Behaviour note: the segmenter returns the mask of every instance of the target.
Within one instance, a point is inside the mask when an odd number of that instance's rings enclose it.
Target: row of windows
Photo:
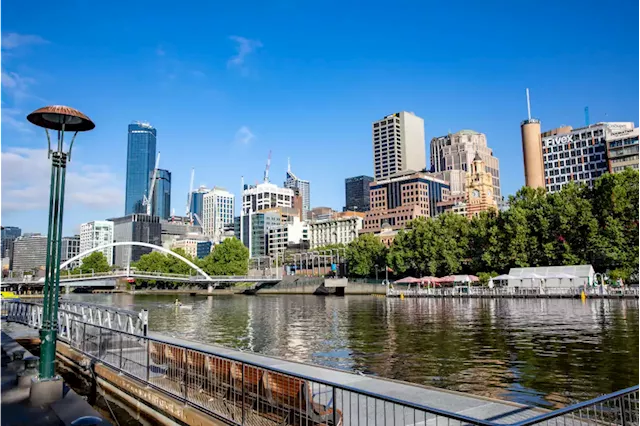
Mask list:
[[[616,158],[612,160],[612,163],[616,163],[630,161],[634,161],[634,159],[637,163],[639,159],[639,156],[637,155],[632,155],[634,156],[629,156],[620,158]]]
[[[637,144],[639,140],[638,137],[628,138],[609,142],[610,147],[616,147],[632,145]]]
[[[551,145],[554,143],[553,140],[548,140],[543,142],[543,147],[546,152],[558,152],[575,148],[581,148],[596,144],[605,144],[605,139],[603,138],[597,139],[579,140],[563,144]]]

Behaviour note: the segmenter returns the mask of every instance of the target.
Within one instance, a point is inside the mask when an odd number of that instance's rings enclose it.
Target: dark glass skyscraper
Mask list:
[[[143,197],[147,195],[153,170],[155,166],[156,146],[156,129],[147,123],[135,122],[128,126],[127,172],[126,179],[125,215],[137,213],[145,213],[146,209],[143,205]]]
[[[11,246],[14,240],[21,236],[21,228],[12,226],[3,226],[1,230],[1,238],[0,257],[11,257],[10,253],[11,251]]]
[[[370,189],[369,184],[375,180],[371,176],[361,176],[353,177],[345,179],[345,211],[356,211],[365,212],[370,209]]]
[[[153,204],[152,215],[158,216],[162,219],[168,219],[171,215],[171,172],[163,169],[157,169],[156,179],[153,197]]]

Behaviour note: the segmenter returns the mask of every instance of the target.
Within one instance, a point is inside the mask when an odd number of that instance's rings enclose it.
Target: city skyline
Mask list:
[[[556,30],[544,35],[516,31],[511,43],[499,42],[500,34],[480,34],[474,44],[467,40],[473,31],[464,30],[421,54],[406,31],[397,36],[409,44],[393,52],[380,52],[380,46],[390,46],[385,30],[376,35],[367,26],[380,18],[350,9],[343,12],[364,32],[357,36],[341,25],[317,38],[296,24],[291,30],[302,35],[292,46],[285,39],[249,17],[250,26],[235,19],[210,33],[205,42],[192,43],[193,31],[183,36],[166,36],[145,20],[132,36],[135,48],[116,37],[108,40],[98,34],[102,25],[130,25],[129,17],[104,16],[105,22],[79,22],[74,31],[89,35],[85,41],[70,41],[68,30],[42,25],[48,17],[66,11],[45,8],[24,21],[25,5],[12,4],[3,9],[8,23],[3,34],[2,138],[3,194],[2,224],[21,227],[26,232],[45,232],[48,164],[43,135],[30,127],[25,118],[27,112],[45,104],[63,103],[79,107],[96,121],[97,129],[77,143],[69,168],[64,235],[78,234],[80,223],[123,215],[127,143],[122,128],[133,120],[147,120],[158,129],[163,167],[172,172],[172,204],[180,215],[187,196],[191,166],[199,171],[195,185],[222,186],[239,197],[241,175],[249,185],[260,180],[268,150],[273,150],[272,181],[280,181],[285,174],[289,156],[302,177],[314,184],[314,206],[326,205],[340,211],[344,203],[344,178],[373,174],[370,123],[395,111],[413,111],[425,120],[425,151],[428,155],[432,137],[469,128],[484,133],[500,162],[503,195],[511,194],[524,185],[519,124],[526,116],[524,88],[531,87],[532,115],[541,120],[543,132],[564,124],[581,127],[585,105],[590,107],[592,121],[638,121],[637,80],[634,75],[637,46],[627,35],[633,23],[586,38]],[[57,55],[83,42],[102,58],[92,67],[73,60],[58,61]],[[607,60],[583,66],[572,59],[583,58],[585,42],[594,50],[608,48]],[[484,11],[470,9],[457,17],[464,22],[476,15],[488,25],[502,17],[491,6]],[[302,6],[280,6],[284,16],[310,19],[310,11]],[[567,3],[554,8],[554,12],[570,11],[574,20],[587,15],[583,5]],[[541,4],[526,18],[534,22],[550,12],[550,5]],[[330,46],[347,35],[352,36],[345,49],[324,47],[326,37]],[[74,87],[54,84],[69,72],[78,81]],[[435,36],[431,29],[420,30],[417,44]],[[502,31],[515,31],[515,26],[503,21]],[[281,126],[280,116],[289,115],[288,126]],[[394,85],[380,87],[394,74]],[[450,54],[464,48],[465,58]],[[156,11],[160,23],[170,17]],[[411,21],[408,29],[417,30],[419,22]],[[454,13],[444,5],[438,14]],[[351,60],[352,48],[362,60]],[[267,107],[266,99],[280,99]],[[486,46],[498,46],[496,54]],[[604,66],[614,60],[618,67]]]

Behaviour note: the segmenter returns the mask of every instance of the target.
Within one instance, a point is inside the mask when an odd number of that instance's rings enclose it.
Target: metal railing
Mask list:
[[[128,375],[231,424],[259,426],[302,425],[306,426],[377,425],[414,425],[444,422],[449,425],[493,425],[491,422],[402,400],[392,397],[300,374],[296,374],[247,360],[169,342],[156,338],[116,331],[74,320],[68,341],[72,347],[124,374]]]
[[[77,320],[111,329],[127,332],[134,334],[146,335],[148,327],[148,313],[145,309],[138,312],[86,303],[60,300],[58,312],[58,325],[66,327],[58,333],[66,333],[71,320]],[[3,310],[6,310],[6,316],[8,321],[20,323],[35,328],[42,328],[43,306],[41,302],[3,301]]]

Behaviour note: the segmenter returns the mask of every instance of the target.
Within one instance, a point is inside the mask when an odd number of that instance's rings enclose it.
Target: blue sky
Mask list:
[[[156,126],[162,167],[172,171],[172,208],[183,215],[191,168],[196,167],[195,185],[221,186],[239,194],[241,174],[249,184],[261,179],[268,153],[272,149],[271,181],[282,183],[289,156],[295,174],[311,181],[312,206],[343,207],[345,177],[372,173],[371,122],[391,113],[407,109],[424,118],[428,152],[430,138],[466,128],[484,132],[500,163],[502,193],[511,194],[524,184],[519,124],[526,116],[525,87],[531,89],[533,115],[541,119],[545,130],[564,124],[578,126],[584,123],[584,106],[589,106],[592,121],[638,121],[638,3],[629,1],[449,2],[317,2],[285,0],[266,2],[164,2],[160,1],[31,3],[12,0],[2,3],[2,224],[22,227],[24,231],[45,232],[49,183],[44,133],[26,122],[25,115],[46,104],[65,104],[79,109],[96,121],[96,129],[79,137],[69,169],[64,234],[76,232],[81,222],[123,215],[127,125],[134,120],[145,120]]]

